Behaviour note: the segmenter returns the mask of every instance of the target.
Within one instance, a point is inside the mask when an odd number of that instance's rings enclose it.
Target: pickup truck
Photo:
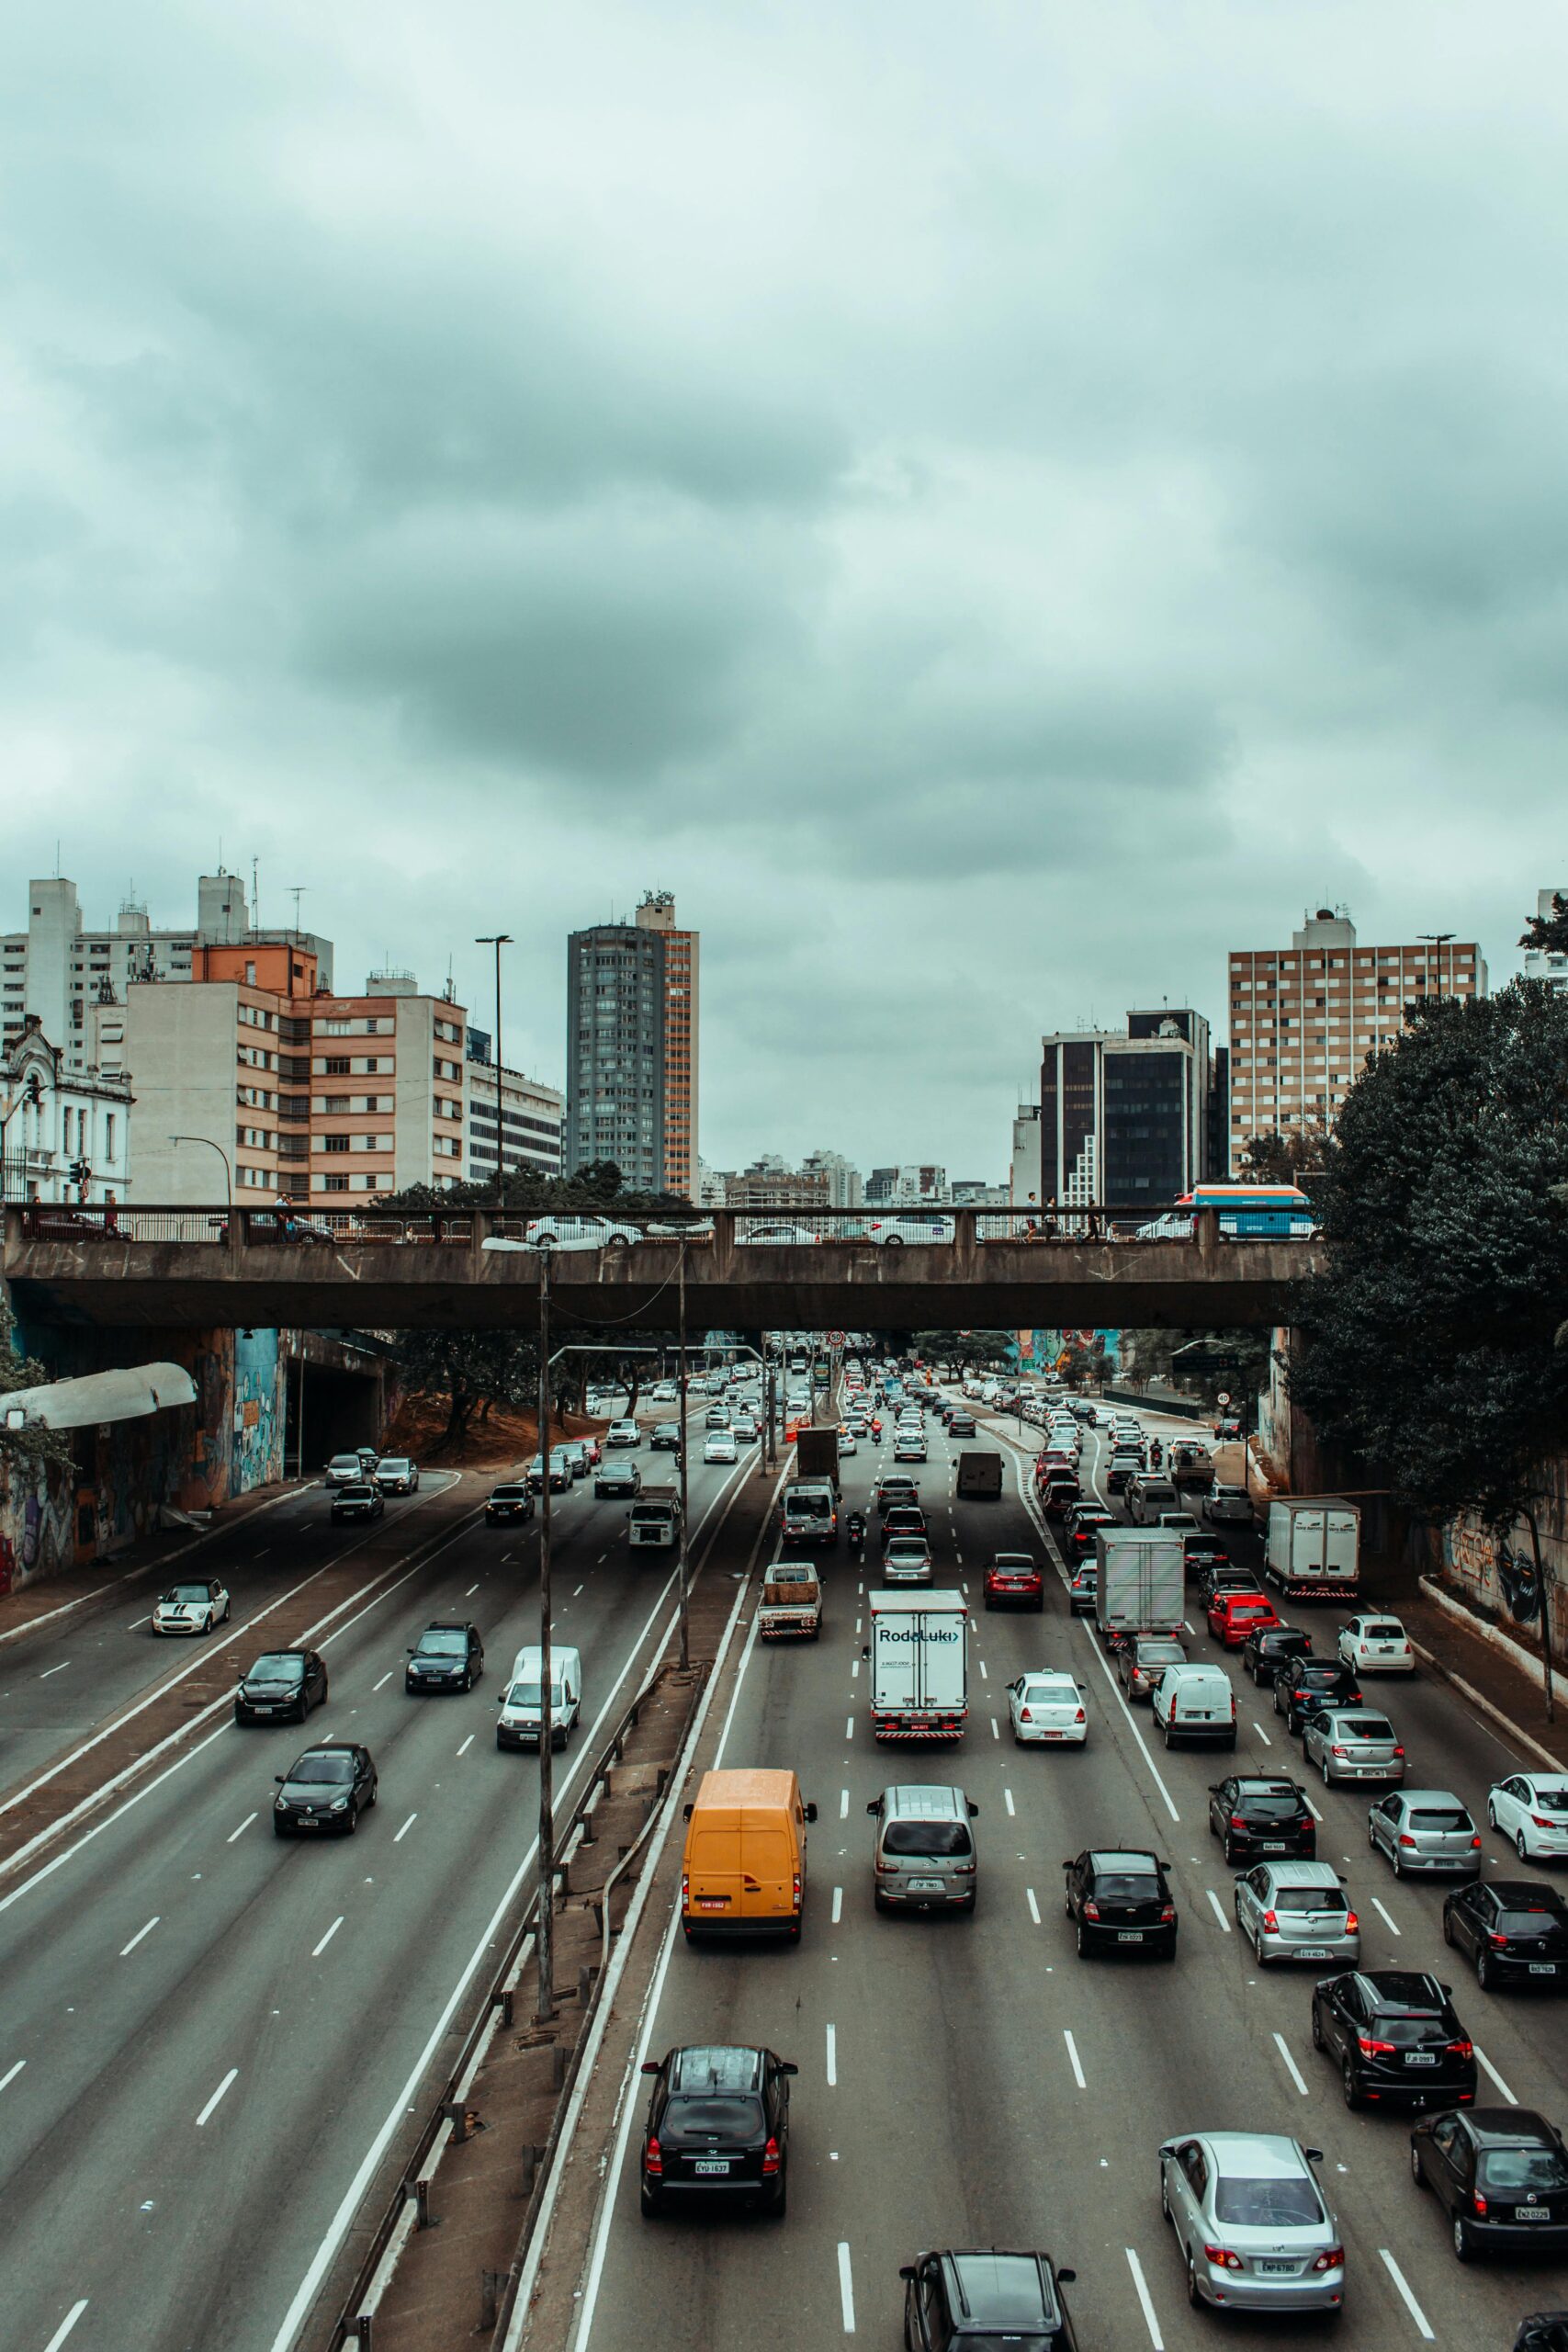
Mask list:
[[[822,1619],[821,1588],[817,1570],[808,1564],[775,1562],[768,1568],[758,1619],[758,1631],[761,1640],[785,1638],[819,1639]]]

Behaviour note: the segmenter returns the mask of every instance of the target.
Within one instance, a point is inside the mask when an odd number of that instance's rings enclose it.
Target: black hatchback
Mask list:
[[[1268,1855],[1308,1860],[1315,1857],[1316,1824],[1302,1788],[1289,1778],[1235,1774],[1211,1787],[1209,1793],[1209,1826],[1221,1841],[1227,1864]]]
[[[643,2218],[656,2218],[671,2195],[758,2207],[774,2219],[784,2214],[787,2191],[789,2082],[799,2070],[764,2047],[700,2044],[672,2049],[660,2060],[647,2060],[641,2071],[653,2078],[640,2162],[640,2203]]]
[[[235,1691],[235,1722],[242,1724],[289,1719],[303,1724],[311,1707],[327,1700],[329,1685],[325,1664],[319,1653],[310,1649],[290,1649],[264,1655],[253,1663]]]
[[[278,1792],[274,1804],[274,1829],[278,1837],[309,1834],[354,1834],[362,1811],[377,1803],[379,1781],[367,1747],[354,1743],[324,1743],[308,1750],[295,1761],[287,1774],[276,1776]]]
[[[1019,2345],[1035,2352],[1076,2352],[1077,2340],[1060,2290],[1077,2278],[1072,2268],[1057,2269],[1045,2253],[977,2249],[924,2253],[899,2271],[906,2285],[904,2343],[912,2352],[961,2352],[967,2343],[985,2352],[998,2346]]]
[[[411,1693],[471,1690],[483,1670],[484,1654],[480,1636],[472,1623],[444,1623],[437,1621],[428,1625],[416,1646],[408,1652],[409,1662],[405,1671],[405,1690]]]
[[[1077,1950],[1080,1958],[1112,1951],[1135,1953],[1151,1950],[1166,1960],[1175,1959],[1178,1928],[1177,1911],[1166,1876],[1170,1864],[1141,1850],[1086,1849],[1064,1863],[1066,1908],[1077,1929]]]
[[[1284,1718],[1287,1732],[1293,1736],[1302,1732],[1307,1716],[1321,1710],[1362,1704],[1362,1695],[1358,1680],[1348,1668],[1334,1660],[1307,1658],[1286,1665],[1276,1673],[1273,1682],[1273,1710]]]
[[[1440,2113],[1419,2122],[1411,2134],[1410,2165],[1416,2186],[1435,2190],[1447,2211],[1454,2254],[1462,2262],[1492,2250],[1515,2256],[1533,2249],[1560,2259],[1568,2249],[1568,2156],[1560,2131],[1536,2111],[1501,2107]]]
[[[1281,1625],[1259,1628],[1249,1634],[1241,1651],[1241,1664],[1251,1675],[1256,1686],[1271,1685],[1279,1673],[1312,1656],[1312,1634],[1293,1627]]]
[[[1478,1985],[1486,1990],[1517,1984],[1551,1990],[1568,1985],[1568,1911],[1556,1889],[1541,1883],[1495,1880],[1473,1883],[1449,1894],[1443,1905],[1442,1930],[1445,1942],[1469,1954],[1474,1962]]]
[[[1476,2097],[1478,2077],[1473,2046],[1452,2006],[1450,1988],[1429,1974],[1410,1971],[1352,1971],[1317,1983],[1312,2003],[1313,2046],[1338,2064],[1345,2104],[1353,2109],[1364,2105],[1470,2106]]]

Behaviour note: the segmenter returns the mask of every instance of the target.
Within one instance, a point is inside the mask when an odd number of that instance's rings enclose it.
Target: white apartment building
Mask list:
[[[861,1171],[842,1155],[830,1150],[820,1149],[806,1154],[800,1164],[800,1172],[807,1177],[821,1177],[826,1182],[825,1205],[844,1210],[857,1209],[863,1204],[864,1186]]]
[[[564,1092],[504,1067],[499,1071],[501,1121],[504,1172],[510,1174],[525,1170],[549,1178],[563,1172]],[[476,1055],[470,1050],[468,1072],[468,1181],[480,1182],[496,1177],[498,1069],[487,1054]],[[470,1049],[477,1033],[469,1031]]]
[[[1534,948],[1525,950],[1523,960],[1524,977],[1543,979],[1558,989],[1568,989],[1568,954]],[[1538,893],[1538,914],[1543,922],[1553,917],[1555,899],[1568,899],[1568,884],[1557,889],[1544,888]]]
[[[0,1121],[5,1122],[0,1160],[0,1198],[54,1204],[125,1200],[128,1182],[132,1096],[127,1079],[74,1072],[34,1017],[28,1017],[16,1040],[0,1050]]]

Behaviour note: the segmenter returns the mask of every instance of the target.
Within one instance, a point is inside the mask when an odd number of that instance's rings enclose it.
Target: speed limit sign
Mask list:
[[[1217,1394],[1217,1401],[1222,1406],[1227,1406],[1232,1401],[1230,1392],[1222,1391]]]

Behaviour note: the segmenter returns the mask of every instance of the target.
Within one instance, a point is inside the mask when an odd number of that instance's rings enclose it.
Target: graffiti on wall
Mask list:
[[[1523,1626],[1536,1623],[1541,1614],[1541,1582],[1529,1530],[1522,1521],[1503,1535],[1488,1529],[1467,1514],[1448,1526],[1443,1532],[1443,1557],[1446,1569],[1480,1597]],[[1540,1527],[1541,1564],[1561,1589],[1568,1581],[1568,1550],[1560,1521],[1554,1526],[1549,1518]]]

